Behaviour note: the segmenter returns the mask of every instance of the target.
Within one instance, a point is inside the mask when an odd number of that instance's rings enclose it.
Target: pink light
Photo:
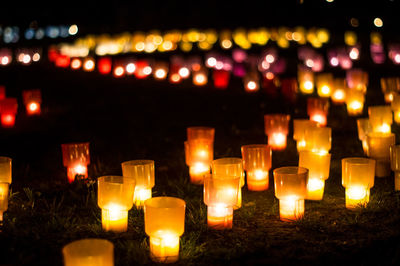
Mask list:
[[[339,61],[337,57],[332,57],[330,61],[330,64],[335,67],[339,65]]]

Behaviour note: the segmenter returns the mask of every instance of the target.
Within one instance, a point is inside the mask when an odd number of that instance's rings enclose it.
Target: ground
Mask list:
[[[395,265],[400,263],[400,193],[394,191],[393,176],[377,179],[371,194],[371,202],[367,208],[350,211],[344,208],[344,189],[341,185],[341,158],[363,155],[361,145],[357,138],[356,119],[347,116],[344,106],[331,106],[328,123],[333,129],[332,157],[330,177],[327,181],[324,199],[320,202],[307,201],[304,220],[292,223],[280,222],[278,212],[278,202],[274,195],[272,172],[270,178],[270,188],[263,192],[252,192],[243,187],[243,207],[234,213],[234,225],[232,231],[216,231],[208,229],[206,223],[206,207],[202,200],[202,187],[190,184],[184,157],[183,143],[186,138],[186,126],[215,126],[215,158],[231,156],[240,157],[240,147],[245,144],[266,143],[263,127],[263,114],[277,112],[288,113],[295,118],[306,118],[305,97],[300,95],[295,104],[285,103],[282,98],[273,99],[264,92],[246,94],[242,89],[241,80],[234,78],[228,91],[216,91],[211,85],[203,88],[193,88],[189,80],[177,85],[149,80],[136,80],[132,77],[118,79],[93,73],[86,73],[54,68],[43,62],[33,67],[12,66],[0,70],[0,79],[7,86],[7,95],[18,97],[21,105],[15,129],[0,129],[0,154],[13,158],[13,173],[12,194],[0,237],[2,265],[62,265],[61,247],[72,241],[88,237],[106,238],[115,244],[115,265],[152,264],[148,254],[148,239],[144,232],[143,212],[134,208],[130,210],[128,232],[120,234],[106,233],[101,230],[101,213],[97,203],[95,178],[105,175],[121,175],[121,162],[134,159],[154,159],[156,167],[156,182],[152,196],[168,195],[183,198],[187,203],[185,232],[181,239],[180,265],[252,265],[256,264],[319,265]],[[61,143],[90,141],[91,163],[89,167],[90,181],[79,181],[69,185],[66,180],[66,169],[62,166]],[[43,96],[43,114],[39,117],[26,117],[21,101],[21,90],[41,88]],[[297,165],[298,156],[290,130],[287,150],[273,153],[273,169],[282,166]],[[383,96],[380,91],[379,79],[384,70],[371,69],[367,104],[383,104]],[[400,128],[393,124],[393,131],[397,134]],[[336,72],[338,76],[344,76],[344,72]]]

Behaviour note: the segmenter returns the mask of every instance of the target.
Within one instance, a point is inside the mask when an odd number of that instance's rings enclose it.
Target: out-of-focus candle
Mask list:
[[[305,132],[307,128],[312,127],[317,127],[317,122],[306,119],[293,119],[293,139],[296,140],[297,151],[299,152],[306,149],[306,141]]]
[[[213,70],[212,74],[214,83],[214,87],[220,89],[225,89],[228,87],[230,78],[230,72],[226,70],[221,70],[213,69]]]
[[[207,206],[207,222],[209,227],[217,230],[230,229],[232,228],[233,220],[233,207],[237,204],[239,189],[240,191],[240,176],[235,177],[220,175],[210,175],[205,178],[204,185],[204,202]]]
[[[301,167],[282,167],[276,169],[273,171],[274,177],[275,192],[275,196],[279,199],[279,209],[280,219],[283,221],[292,221],[300,219],[304,216],[304,200],[307,193],[307,189],[308,169]]]
[[[160,80],[162,80],[166,78],[168,73],[168,66],[167,64],[162,62],[163,63],[157,63],[154,67],[153,75],[155,79]]]
[[[155,168],[153,160],[132,160],[121,163],[123,176],[126,177],[134,178],[136,182],[135,190],[134,195],[134,203],[137,208],[142,208],[144,204],[144,201],[152,197],[152,189],[155,184]]]
[[[367,90],[368,80],[368,73],[362,70],[358,69],[351,69],[346,71],[346,79],[348,87],[352,90],[356,90],[361,92],[365,94]]]
[[[268,145],[274,150],[282,150],[286,148],[287,142],[287,137],[290,119],[290,115],[282,114],[268,114],[264,116],[265,133],[268,137]]]
[[[384,98],[386,103],[390,103],[392,102],[394,98],[394,94],[399,92],[400,90],[400,77],[388,77],[384,78],[381,78],[380,80],[382,92],[384,93]]]
[[[326,126],[327,124],[327,119],[329,108],[329,99],[325,98],[308,98],[307,101],[307,113],[309,116],[311,121],[315,121],[316,122],[321,126]]]
[[[245,145],[241,147],[242,156],[243,162],[243,167],[246,172],[247,182],[247,186],[249,190],[256,191],[260,191],[267,190],[269,186],[269,171],[271,167],[272,161],[272,153],[271,149],[268,145],[262,144],[255,144],[253,145]]]
[[[12,180],[12,159],[8,157],[0,157],[0,182],[11,184]]]
[[[238,193],[238,197],[236,205],[234,206],[234,210],[241,208],[242,204],[242,192],[241,188],[244,186],[245,182],[244,176],[243,163],[241,158],[222,158],[214,160],[213,160],[211,165],[212,171],[212,175],[215,176],[226,176],[231,178],[240,177],[240,188]]]
[[[378,177],[385,177],[390,175],[390,146],[395,144],[395,134],[391,133],[370,132],[367,136],[368,154],[367,152],[368,157],[375,159],[376,161],[375,175]]]
[[[311,200],[322,200],[324,192],[325,180],[329,178],[329,172],[330,166],[331,154],[325,152],[321,152],[301,151],[299,154],[299,167],[303,167],[309,169],[309,176],[307,182],[307,194],[306,199]]]
[[[258,72],[254,71],[250,71],[243,77],[243,81],[246,93],[247,92],[255,92],[259,90],[259,79]]]
[[[22,92],[23,100],[24,104],[26,107],[26,111],[28,115],[37,115],[41,113],[41,103],[42,101],[41,92],[38,88],[34,90],[26,90]]]
[[[123,232],[127,231],[128,223],[128,210],[132,208],[135,188],[135,180],[134,178],[118,176],[104,176],[98,178],[98,205],[102,210],[102,226],[104,231]]]
[[[310,69],[302,67],[299,67],[298,70],[298,77],[299,87],[300,91],[304,94],[312,94],[314,91],[314,74]]]
[[[112,59],[109,57],[101,57],[103,58],[99,58],[98,61],[97,65],[99,73],[102,74],[109,74],[112,70]]]
[[[395,186],[395,190],[398,191],[400,191],[400,145],[391,145],[390,148],[390,156],[391,166],[391,170],[394,171]]]
[[[345,79],[337,78],[335,80],[334,78],[333,88],[331,96],[331,99],[334,104],[340,104],[345,103],[346,97],[346,83]]]
[[[203,86],[207,84],[208,80],[208,75],[206,69],[202,68],[200,70],[196,71],[193,72],[193,77],[192,75],[193,83],[194,85],[199,86]]]
[[[332,136],[332,129],[329,127],[308,127],[305,131],[306,145],[304,149],[309,151],[321,153],[327,153],[329,152],[331,148]]]
[[[391,103],[391,107],[394,114],[394,119],[395,123],[399,124],[400,122],[400,94],[398,93],[393,93],[393,99]]]
[[[0,226],[2,226],[3,220],[3,215],[6,210],[7,212],[8,206],[9,186],[9,183],[0,181]]]
[[[2,127],[6,128],[10,128],[14,126],[15,124],[15,120],[18,109],[18,105],[17,100],[16,98],[6,98],[2,100],[0,100],[0,107],[1,123]]]
[[[346,103],[347,111],[348,115],[353,116],[357,116],[362,114],[364,106],[365,98],[363,91],[354,89],[348,89],[346,92]]]
[[[87,167],[90,163],[89,147],[89,143],[87,142],[85,143],[74,143],[62,144],[63,163],[66,168],[67,166],[67,172],[68,180],[70,183],[74,181],[77,174],[78,175],[87,178],[88,174],[87,171]]]
[[[71,242],[63,247],[62,251],[64,263],[64,266],[114,266],[114,245],[110,241],[103,239],[88,238]]]
[[[179,248],[180,236],[184,233],[185,213],[185,208],[186,204],[184,200],[172,197],[155,197],[145,201],[144,210],[145,232],[150,238],[150,256],[153,261],[160,263],[171,263],[176,262],[179,258]]]
[[[372,127],[369,118],[361,118],[357,120],[358,136],[360,141],[362,142],[362,147],[365,155],[367,155],[368,150],[368,146],[366,137],[371,131],[372,133]]]
[[[354,209],[358,206],[365,206],[369,201],[370,190],[374,185],[375,160],[366,158],[351,157],[342,159],[342,184],[345,189],[346,208],[350,209]]]
[[[369,120],[372,127],[372,131],[374,132],[389,133],[391,132],[391,125],[393,121],[391,107],[389,106],[372,106],[368,107]]]
[[[333,85],[333,75],[330,73],[322,73],[316,75],[316,80],[317,92],[320,97],[330,97],[332,93]]]

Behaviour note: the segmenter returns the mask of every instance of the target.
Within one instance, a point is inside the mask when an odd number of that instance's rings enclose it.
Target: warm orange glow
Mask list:
[[[336,89],[338,90],[335,90],[332,96],[332,101],[335,102],[339,103],[340,102],[344,102],[345,98],[345,91],[341,89]]]
[[[273,80],[275,76],[272,72],[267,72],[266,75],[265,75],[268,80]]]
[[[37,62],[39,61],[41,57],[39,53],[34,53],[32,57],[32,61]]]
[[[353,209],[360,206],[365,207],[369,200],[370,193],[370,189],[362,186],[349,186],[349,187],[345,189],[345,193],[346,199],[345,198],[346,204],[346,208],[351,209]]]
[[[10,63],[10,61],[9,57],[5,56],[4,55],[1,59],[1,63],[2,65],[6,65]]]
[[[312,81],[305,81],[304,84],[303,89],[304,87],[304,92],[311,93],[313,90],[314,85]]]
[[[300,199],[296,196],[289,196],[278,200],[280,201],[279,202],[279,209],[280,219],[283,221],[289,222],[298,220],[302,218],[303,219],[305,207],[304,209],[305,204],[304,199]]]
[[[208,227],[212,228],[217,230],[232,229],[233,221],[233,209],[232,207],[228,207],[223,204],[215,204],[217,205],[207,207],[207,221]]]
[[[128,211],[122,206],[115,204],[110,203],[108,206],[104,206],[102,209],[102,215],[101,213],[102,221],[102,226],[103,230],[107,231],[120,232],[125,232],[127,231],[128,223]]]
[[[174,231],[168,231],[160,230],[156,232],[155,231],[154,235],[150,236],[150,251],[152,259],[160,263],[172,263],[177,261],[179,257],[179,247],[180,237]]]
[[[180,77],[184,79],[189,77],[190,73],[189,69],[187,67],[183,67],[179,69],[179,75],[182,76]]]
[[[165,79],[167,74],[165,70],[163,69],[157,69],[155,72],[155,77],[158,79]]]
[[[68,167],[67,169],[67,173],[68,179],[70,183],[74,182],[76,176],[83,176],[83,180],[85,178],[87,178],[88,174],[87,170],[87,166],[80,164],[78,164],[72,167]]]
[[[27,109],[25,110],[27,110],[27,114],[30,115],[40,114],[41,110],[40,109],[40,104],[36,102],[32,102],[26,105]]]
[[[173,73],[170,77],[170,81],[173,83],[177,83],[181,81],[181,76],[177,73]]]
[[[223,40],[221,43],[221,47],[225,49],[230,49],[232,46],[232,41],[227,39]]]
[[[9,189],[9,183],[7,182],[0,182],[0,223],[3,223],[3,214],[8,208]]]
[[[110,241],[103,239],[89,238],[74,241],[64,246],[62,250],[63,258],[64,262],[64,266],[114,266],[114,245]]]
[[[82,66],[82,62],[79,58],[75,58],[71,60],[71,68],[74,69],[78,69]]]
[[[268,136],[268,145],[269,145],[275,150],[281,150],[286,148],[286,138],[287,138],[286,134],[281,133],[277,132],[278,133],[272,133],[272,135]]]
[[[198,74],[196,71],[193,75],[193,83],[198,86],[202,86],[207,84],[208,80],[206,74],[204,72],[200,72],[199,70]]]
[[[378,18],[375,18],[373,22],[376,27],[382,27],[383,26],[383,22],[381,18],[377,17]]]
[[[114,68],[114,76],[117,77],[122,77],[120,76],[124,75],[125,71],[124,67],[120,66],[118,66]]]
[[[134,203],[138,208],[144,206],[144,202],[148,199],[152,198],[152,188],[144,187],[140,187],[136,186],[135,188],[134,197]]]
[[[313,114],[310,118],[311,121],[314,121],[318,123],[318,124],[322,126],[326,126],[327,123],[327,119],[326,115],[322,114]]]
[[[191,183],[198,184],[203,184],[203,181],[206,175],[210,173],[210,166],[204,163],[200,162],[196,162],[191,166],[189,166],[189,170],[190,178]]]
[[[89,58],[90,59],[86,59],[83,64],[83,69],[86,71],[93,71],[95,67],[95,63],[94,60]]]
[[[126,71],[128,74],[132,74],[134,73],[136,69],[136,65],[133,63],[128,63],[126,66]]]
[[[76,35],[78,32],[78,26],[75,24],[74,24],[70,26],[68,32],[70,35]]]
[[[1,114],[1,121],[2,127],[13,127],[15,124],[15,115],[13,114]]]
[[[247,84],[247,89],[252,91],[257,89],[257,86],[256,82],[252,81],[249,81]]]
[[[207,59],[206,64],[208,67],[215,67],[217,63],[217,62],[216,58],[212,57],[211,57]]]

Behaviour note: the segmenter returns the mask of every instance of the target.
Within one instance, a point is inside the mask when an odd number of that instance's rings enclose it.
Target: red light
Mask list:
[[[27,114],[29,115],[33,115],[40,114],[41,111],[40,104],[36,102],[32,102],[30,103],[26,106]]]
[[[13,114],[1,114],[1,121],[2,127],[9,128],[14,126],[15,124],[15,115]]]
[[[55,65],[58,67],[66,68],[70,66],[70,57],[69,57],[65,55],[61,55],[57,56],[57,57],[55,61]]]
[[[111,72],[112,68],[112,62],[111,58],[107,57],[103,57],[98,60],[98,69],[99,73],[104,74],[109,74]]]
[[[213,76],[214,84],[215,88],[221,89],[225,89],[228,87],[229,83],[230,76],[230,72],[225,70],[213,70]]]

